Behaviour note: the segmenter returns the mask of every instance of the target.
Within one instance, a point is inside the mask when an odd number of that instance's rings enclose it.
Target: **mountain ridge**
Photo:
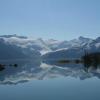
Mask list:
[[[84,54],[84,50],[86,50],[88,52],[100,52],[100,37],[95,38],[97,39],[86,38],[82,36],[78,37],[80,38],[69,40],[70,41],[65,40],[61,41],[52,39],[44,40],[42,38],[36,39],[31,39],[27,37],[21,36],[19,36],[15,34],[13,35],[1,35],[0,38],[0,48],[1,46],[0,55],[1,55],[0,59],[5,58],[10,58],[8,57],[13,58],[20,58],[22,54],[22,58],[32,58],[36,57],[41,58],[42,56],[42,59],[48,59],[46,60],[50,59],[63,58],[64,56],[64,60],[66,57],[72,58],[75,58],[80,57]],[[16,56],[16,57],[13,56],[17,55]],[[52,54],[52,58],[51,56]],[[54,55],[56,56],[53,56]],[[59,57],[58,56],[59,54]],[[18,56],[20,57],[17,57]]]

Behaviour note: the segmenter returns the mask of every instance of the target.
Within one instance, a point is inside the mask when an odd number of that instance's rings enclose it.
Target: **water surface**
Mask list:
[[[0,71],[0,99],[3,100],[100,100],[100,71],[99,67],[96,69],[92,68],[86,69],[83,65],[79,64],[63,64],[65,65],[59,64],[46,64],[39,61],[28,61],[18,60],[16,61],[0,61],[0,63],[2,63],[6,65],[4,70]],[[8,64],[12,64],[16,63],[17,61],[18,66],[12,66]]]

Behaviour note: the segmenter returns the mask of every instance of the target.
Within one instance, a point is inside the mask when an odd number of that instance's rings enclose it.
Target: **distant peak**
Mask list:
[[[0,37],[10,38],[11,37],[16,37],[18,35],[14,34],[12,35],[1,35]]]
[[[99,37],[95,40],[100,40],[100,37]]]
[[[14,37],[26,39],[28,38],[24,36],[19,36],[15,34],[11,34],[13,35],[1,35],[0,37],[9,38]]]
[[[50,41],[56,41],[58,40],[52,39],[47,39]]]
[[[79,39],[85,39],[85,37],[81,36],[80,35]]]
[[[37,40],[42,40],[42,38],[38,38]]]
[[[42,38],[38,38],[37,41],[43,42],[43,39]]]
[[[89,40],[91,38],[87,38],[85,37],[81,36],[77,39],[82,40]]]

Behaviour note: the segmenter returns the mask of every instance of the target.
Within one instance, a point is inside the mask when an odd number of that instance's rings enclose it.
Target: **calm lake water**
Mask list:
[[[0,100],[100,100],[100,70],[98,67],[97,69],[90,67],[92,68],[86,69],[83,65],[79,64],[56,64],[46,64],[39,61],[26,61],[18,60],[16,61],[0,61],[0,63],[1,63],[6,65],[4,69],[0,71]],[[17,66],[13,66],[16,62],[19,65]]]

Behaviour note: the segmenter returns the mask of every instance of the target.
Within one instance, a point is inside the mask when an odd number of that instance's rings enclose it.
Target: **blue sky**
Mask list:
[[[75,38],[81,35],[82,36],[90,37],[94,38],[98,36],[100,36],[100,0],[0,0],[0,35],[5,34],[11,34],[26,35],[30,37],[36,38],[40,38],[41,37],[45,39],[50,38],[58,39],[62,40],[65,39],[69,40],[70,39]]]

